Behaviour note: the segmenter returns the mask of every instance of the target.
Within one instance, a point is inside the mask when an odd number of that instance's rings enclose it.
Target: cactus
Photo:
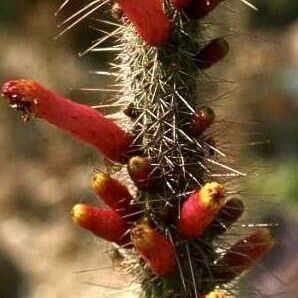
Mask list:
[[[74,223],[100,237],[116,244],[120,254],[122,248],[126,250],[124,256],[130,259],[130,272],[141,285],[143,296],[147,298],[180,297],[229,297],[233,291],[233,281],[269,251],[275,245],[268,229],[256,230],[230,247],[220,247],[219,241],[244,212],[244,202],[238,198],[228,198],[227,194],[230,190],[225,177],[239,177],[245,174],[220,161],[224,154],[216,144],[215,135],[210,128],[217,119],[215,111],[199,94],[197,79],[207,69],[213,66],[228,54],[229,44],[222,38],[215,38],[206,43],[202,42],[205,31],[201,21],[223,1],[219,0],[97,0],[90,3],[82,13],[90,9],[91,13],[106,4],[118,20],[110,23],[117,28],[108,35],[116,38],[115,50],[120,50],[111,72],[121,86],[118,102],[126,107],[120,113],[127,124],[125,128],[91,107],[73,102],[48,90],[33,80],[16,80],[5,83],[2,88],[3,95],[11,106],[20,110],[25,121],[32,117],[41,118],[97,149],[110,162],[109,174],[103,171],[96,173],[91,182],[92,189],[107,205],[106,209],[84,204],[75,205],[71,212]],[[130,181],[127,185],[118,178],[124,174]],[[86,51],[92,50],[104,41],[105,37]]]

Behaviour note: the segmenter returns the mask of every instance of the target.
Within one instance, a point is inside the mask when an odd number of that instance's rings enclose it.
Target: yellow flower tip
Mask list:
[[[272,231],[267,228],[264,228],[260,230],[260,238],[263,240],[261,241],[266,243],[272,248],[277,244],[277,240],[276,239],[272,233]]]
[[[135,156],[130,159],[128,163],[128,166],[131,171],[135,173],[136,172],[140,172],[146,170],[148,167],[148,162],[146,158],[139,156]]]
[[[84,204],[76,204],[72,209],[70,214],[71,214],[72,219],[76,224],[80,225],[85,221],[86,211],[86,205]]]
[[[94,191],[98,193],[102,192],[105,188],[107,180],[108,180],[109,176],[108,174],[101,172],[97,172],[93,177],[91,182],[91,186]]]
[[[142,222],[138,224],[131,230],[131,234],[130,234],[132,242],[136,247],[145,249],[150,247],[153,243],[154,231],[147,220],[143,220]]]
[[[220,290],[216,290],[212,292],[207,295],[206,298],[229,298],[225,292]]]
[[[210,182],[208,183],[207,183],[199,190],[198,195],[199,200],[203,203],[209,207],[216,209],[220,208],[224,202],[224,187],[222,184],[215,182]]]

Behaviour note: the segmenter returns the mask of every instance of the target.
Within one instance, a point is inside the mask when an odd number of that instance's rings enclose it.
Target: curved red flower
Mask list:
[[[80,104],[72,101],[48,90],[33,80],[13,80],[4,84],[2,88],[2,92],[11,106],[16,108],[22,111],[25,121],[31,116],[41,118],[54,125],[60,129],[71,134],[76,138],[89,144],[95,147],[104,155],[108,158],[114,161],[122,161],[128,152],[133,139],[132,135],[128,134],[115,123],[96,110],[86,105]]]

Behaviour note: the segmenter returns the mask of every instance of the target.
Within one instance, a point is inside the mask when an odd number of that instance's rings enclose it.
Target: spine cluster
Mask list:
[[[72,101],[54,93],[32,80],[16,80],[5,83],[2,88],[2,93],[12,107],[21,111],[24,120],[34,117],[43,119],[80,140],[94,147],[108,160],[118,164],[124,174],[130,177],[130,185],[122,183],[112,172],[98,172],[92,177],[91,186],[95,194],[106,204],[106,208],[100,208],[87,204],[79,204],[73,207],[71,213],[74,223],[98,236],[127,250],[127,256],[133,260],[131,272],[142,286],[145,298],[173,297],[200,298],[225,298],[238,295],[233,291],[233,281],[269,251],[275,242],[267,228],[256,229],[229,247],[220,247],[218,240],[244,213],[244,203],[241,199],[227,196],[226,177],[240,177],[242,173],[221,162],[220,157],[226,154],[218,148],[211,128],[216,118],[215,111],[200,94],[197,78],[207,69],[213,66],[228,54],[229,46],[226,40],[219,37],[203,43],[204,28],[200,22],[223,1],[218,0],[119,0],[105,2],[111,7],[113,15],[118,17],[117,28],[114,32],[117,48],[120,52],[113,66],[113,71],[121,88],[118,102],[126,105],[122,113],[129,123],[129,129],[124,129],[95,109]]]

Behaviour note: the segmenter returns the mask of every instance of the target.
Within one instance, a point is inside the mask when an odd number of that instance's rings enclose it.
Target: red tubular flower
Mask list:
[[[185,10],[185,11],[190,18],[200,19],[205,17],[206,16],[219,4],[224,0],[192,0],[191,4],[186,7]]]
[[[125,15],[134,26],[137,32],[145,42],[152,46],[160,46],[166,43],[169,37],[170,25],[169,19],[168,19],[163,10],[161,0],[118,0],[118,3],[123,10]]]
[[[189,6],[191,4],[192,0],[171,0],[172,6],[179,9],[179,8],[183,8]]]
[[[176,251],[174,247],[170,241],[163,235],[157,232],[150,226],[148,222],[144,221],[137,225],[131,232],[131,239],[137,251],[140,253],[141,257],[156,275],[163,277],[168,277],[175,273],[177,269],[176,256]]]
[[[102,238],[108,241],[117,243],[119,245],[124,245],[129,243],[128,227],[126,221],[113,210],[105,209],[98,208],[90,205],[84,204],[76,204],[71,211],[71,215],[74,222],[81,227],[88,230],[93,233],[97,236]]]
[[[134,218],[137,211],[137,208],[134,206],[132,204],[133,199],[127,188],[118,181],[105,173],[100,172],[95,174],[92,180],[91,184],[92,188],[97,195],[111,208],[121,216],[126,216],[128,220]]]
[[[195,134],[200,134],[202,133],[214,122],[215,118],[215,114],[212,108],[208,107],[204,107],[193,114],[191,118],[190,127],[191,131]]]
[[[214,273],[214,278],[226,283],[231,281],[245,271],[249,269],[261,258],[272,249],[276,242],[268,228],[264,228],[258,230],[254,232],[250,235],[234,244],[218,262],[218,269]]]
[[[225,39],[221,38],[216,38],[206,45],[199,53],[196,57],[195,56],[197,66],[201,69],[205,69],[209,68],[214,65],[225,57],[226,57],[229,51],[229,45]]]
[[[181,235],[184,239],[192,239],[197,237],[201,235],[205,229],[214,219],[216,215],[222,206],[224,202],[224,189],[222,185],[215,182],[210,182],[212,183],[207,183],[198,191],[189,196],[187,200],[183,203],[178,221],[178,228]]]
[[[106,118],[99,112],[88,106],[71,101],[48,90],[36,82],[31,80],[14,80],[6,83],[2,88],[2,93],[7,99],[10,105],[20,110],[24,113],[25,121],[31,115],[41,118],[63,130],[71,134],[76,138],[96,147],[100,152],[108,158],[114,161],[123,161],[134,138],[122,129],[112,121]]]
[[[244,206],[243,201],[237,198],[233,198],[229,200],[228,200],[220,210],[216,216],[216,217],[208,229],[208,232],[213,234],[214,235],[218,235],[222,234],[234,223],[241,217],[244,211]]]
[[[150,189],[152,185],[152,181],[150,178],[150,176],[152,169],[148,159],[140,156],[136,156],[131,158],[130,158],[127,166],[128,172],[131,178],[139,189],[145,191],[151,190]]]

